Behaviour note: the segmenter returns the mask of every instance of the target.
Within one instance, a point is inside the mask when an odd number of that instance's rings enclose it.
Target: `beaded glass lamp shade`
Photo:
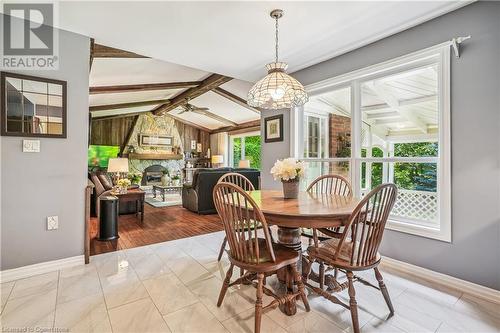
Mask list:
[[[308,100],[308,96],[302,84],[285,72],[288,66],[285,62],[274,62],[266,65],[269,74],[267,75],[256,83],[251,89],[248,94],[248,104],[251,106],[266,109],[281,109],[290,108],[296,106],[303,106]]]

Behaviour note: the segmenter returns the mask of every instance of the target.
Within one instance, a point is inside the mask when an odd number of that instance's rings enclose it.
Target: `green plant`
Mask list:
[[[171,179],[174,180],[180,180],[180,176],[178,175],[174,175],[174,177],[173,175]]]
[[[140,183],[142,178],[142,174],[138,173],[129,173],[128,175],[128,179],[130,180],[132,184],[138,184]]]

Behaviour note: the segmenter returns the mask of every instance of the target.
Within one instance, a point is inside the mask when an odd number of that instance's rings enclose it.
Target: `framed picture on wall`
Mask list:
[[[164,147],[171,147],[173,144],[173,137],[167,136],[150,135],[146,134],[140,134],[139,139],[140,146]]]
[[[266,143],[283,141],[283,114],[274,116],[268,117],[264,119],[264,137]]]

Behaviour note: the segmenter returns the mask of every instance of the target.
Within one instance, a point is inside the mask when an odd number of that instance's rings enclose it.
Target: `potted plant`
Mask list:
[[[180,180],[181,180],[179,175],[174,175],[173,177],[172,175],[172,180],[173,186],[180,186]]]
[[[140,185],[141,180],[142,178],[142,174],[138,173],[129,173],[128,178],[131,182],[131,184]]]
[[[271,174],[272,174],[275,180],[281,180],[283,187],[283,194],[285,199],[292,199],[298,197],[299,183],[300,177],[304,176],[305,168],[305,164],[299,161],[294,158],[288,158],[276,161],[274,165],[271,170]]]

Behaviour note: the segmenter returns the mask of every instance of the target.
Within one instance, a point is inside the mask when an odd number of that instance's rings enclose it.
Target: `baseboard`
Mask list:
[[[421,279],[440,285],[457,290],[464,293],[495,303],[500,304],[500,291],[483,286],[467,281],[444,274],[440,273],[414,265],[387,257],[384,256],[380,264],[381,268],[387,268],[399,272],[414,276]]]
[[[84,264],[84,255],[81,255],[72,257],[56,260],[39,263],[25,266],[17,268],[0,271],[0,280],[2,283],[24,278],[49,272]]]

